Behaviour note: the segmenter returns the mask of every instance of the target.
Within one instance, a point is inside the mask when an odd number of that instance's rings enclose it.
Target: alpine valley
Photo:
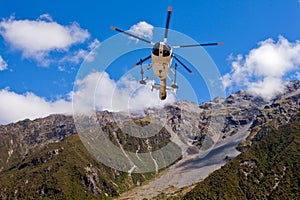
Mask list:
[[[240,91],[225,98],[216,98],[210,102],[203,103],[199,105],[188,101],[181,101],[164,106],[161,110],[164,115],[165,126],[159,130],[156,136],[145,138],[134,137],[119,129],[113,118],[114,113],[106,111],[97,111],[96,116],[98,122],[103,125],[102,129],[109,137],[113,144],[120,146],[128,151],[148,153],[153,161],[153,165],[157,166],[157,162],[151,153],[170,143],[174,146],[172,153],[179,154],[178,159],[169,166],[149,173],[139,173],[118,171],[103,164],[93,157],[87,150],[81,141],[72,116],[54,115],[39,119],[22,121],[0,126],[0,199],[161,199],[300,199],[300,129],[300,80],[286,83],[286,91],[269,102],[246,91]],[[134,123],[142,127],[152,122],[148,114],[157,112],[156,108],[145,109],[144,115],[134,117]],[[157,118],[162,116],[153,116]]]

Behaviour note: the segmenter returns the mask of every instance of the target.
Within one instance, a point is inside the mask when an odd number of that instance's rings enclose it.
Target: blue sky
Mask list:
[[[44,1],[29,0],[25,1],[2,0],[0,4],[0,116],[0,124],[14,121],[28,117],[33,118],[57,112],[67,112],[71,101],[70,97],[79,68],[87,53],[96,45],[117,34],[108,27],[114,25],[126,31],[139,22],[143,21],[155,27],[164,27],[168,6],[173,5],[170,28],[187,35],[200,43],[207,42],[223,41],[225,45],[218,47],[209,47],[205,49],[217,65],[228,92],[243,89],[249,89],[259,94],[266,94],[265,89],[271,85],[281,85],[283,80],[299,79],[299,62],[296,58],[298,53],[298,40],[300,40],[300,2],[296,0],[235,0],[163,1],[159,0],[145,1],[98,1],[94,0],[62,1],[56,0]],[[36,33],[30,28],[30,24],[38,25],[38,22],[50,23],[53,27]],[[282,92],[283,88],[277,87],[277,90],[268,91],[266,98],[270,99],[272,95]],[[275,66],[275,73],[269,75],[266,71],[271,70],[270,65]],[[110,70],[109,76],[112,80],[118,71]],[[203,94],[201,101],[209,100],[209,94]],[[132,66],[132,63],[124,63],[128,60],[122,59],[122,63],[126,66]],[[269,63],[268,60],[275,60],[268,55],[276,56],[275,63]],[[30,101],[40,105],[34,108]],[[138,60],[140,54],[131,60]],[[239,78],[243,76],[244,82],[240,82]],[[57,44],[52,42],[57,39]],[[34,41],[40,41],[39,45]],[[36,39],[32,36],[36,34]],[[286,52],[291,52],[287,56]]]

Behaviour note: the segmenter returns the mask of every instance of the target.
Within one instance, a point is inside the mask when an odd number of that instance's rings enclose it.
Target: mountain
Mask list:
[[[290,122],[284,125],[275,126],[270,124],[264,125],[258,134],[261,138],[255,141],[248,149],[220,169],[214,172],[203,181],[198,184],[195,188],[184,196],[183,199],[300,199],[300,191],[299,187],[300,175],[299,169],[300,165],[300,112],[292,118]]]
[[[183,153],[183,157],[175,164],[168,168],[168,171],[146,185],[134,189],[121,195],[120,199],[152,199],[157,196],[159,200],[168,196],[179,196],[191,189],[196,183],[206,179],[211,173],[225,165],[241,153],[241,151],[245,151],[256,141],[260,141],[264,135],[260,130],[273,120],[278,128],[278,124],[287,124],[299,111],[299,103],[300,85],[300,81],[293,81],[286,85],[287,89],[285,93],[276,97],[272,102],[267,102],[261,98],[245,91],[240,91],[225,98],[217,98],[212,101],[197,105],[184,101],[178,102],[169,106],[171,112],[168,111],[168,125],[173,128],[168,130],[172,136],[172,131],[179,135],[186,131],[189,135],[187,151]],[[213,135],[218,136],[216,143],[211,143],[209,135]],[[211,132],[216,134],[210,134]]]
[[[96,112],[95,119],[88,119],[97,121],[112,143],[129,152],[133,152],[130,156],[124,152],[124,156],[136,164],[136,168],[131,169],[127,172],[122,172],[103,165],[90,154],[82,143],[86,138],[78,136],[72,116],[54,115],[41,119],[21,121],[0,127],[0,195],[2,199],[18,198],[23,199],[37,198],[76,199],[91,199],[116,197],[134,199],[153,198],[157,196],[163,197],[175,195],[181,195],[191,189],[192,185],[204,179],[203,183],[210,178],[209,174],[219,169],[221,170],[238,158],[250,150],[270,134],[285,125],[295,121],[299,110],[300,81],[294,81],[287,84],[287,89],[285,94],[277,96],[273,102],[266,102],[261,98],[242,90],[225,98],[217,98],[212,101],[198,105],[187,101],[180,101],[160,109],[156,108],[150,108],[132,116],[132,122],[141,127],[146,126],[155,120],[161,121],[164,126],[158,129],[156,135],[146,138],[134,137],[134,133],[128,134],[131,130],[131,124],[124,120],[121,125],[114,121],[114,116],[124,117],[122,113],[111,113],[107,111]],[[161,160],[174,156],[178,161],[167,169],[151,152],[159,150],[167,144],[171,144],[172,151],[163,155]],[[160,170],[155,172],[139,174],[134,171],[145,165]],[[148,154],[148,162],[139,162],[138,151]],[[193,196],[198,193],[197,187],[189,194]],[[123,193],[129,189],[129,193]]]
[[[261,109],[249,128],[250,132],[246,140],[238,145],[237,149],[243,152],[220,169],[214,172],[201,182],[190,192],[185,195],[182,199],[300,199],[299,181],[300,177],[299,169],[300,165],[300,102],[299,81],[295,81],[288,84],[286,93],[282,96],[271,103],[266,105]]]
[[[4,126],[0,126],[0,157],[0,195],[1,199],[33,199],[37,198],[76,199],[100,199],[117,195],[140,183],[153,177],[154,173],[135,174],[129,175],[126,173],[112,169],[102,164],[93,157],[86,149],[83,145],[76,131],[72,116],[52,115],[42,119],[30,120],[26,120]],[[100,117],[108,113],[102,112]]]
[[[141,173],[126,173],[106,166],[96,160],[84,146],[81,139],[76,131],[73,117],[61,115],[52,115],[45,118],[33,120],[25,120],[0,127],[0,193],[1,199],[10,199],[14,198],[21,199],[41,198],[76,199],[101,199],[116,196],[132,187],[139,185],[146,180],[153,178],[156,173],[152,172],[140,174]],[[115,145],[120,144],[124,149],[128,150],[137,151],[130,148],[139,146],[139,151],[148,153],[151,156],[151,151],[161,147],[164,143],[169,142],[170,135],[166,129],[160,129],[156,137],[142,138],[136,138],[123,132],[118,127],[111,119],[112,115],[106,111],[101,112],[97,112],[97,120],[103,125],[102,128]],[[147,119],[140,120],[136,119],[135,123],[139,125],[147,124]],[[176,153],[176,145],[174,145],[174,150]]]
[[[0,146],[1,150],[0,159],[0,172],[8,168],[18,162],[22,159],[27,155],[31,154],[34,149],[44,146],[46,146],[51,143],[56,143],[61,141],[65,138],[75,133],[76,132],[74,124],[72,117],[68,116],[58,115],[52,115],[43,119],[37,119],[32,121],[28,119],[15,123],[10,124],[5,126],[0,126]]]

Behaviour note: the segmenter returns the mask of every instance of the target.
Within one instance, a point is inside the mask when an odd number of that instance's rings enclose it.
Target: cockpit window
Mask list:
[[[171,56],[170,55],[171,47],[166,44],[164,44],[163,47],[163,57]]]
[[[157,44],[154,44],[152,51],[152,52],[154,55],[159,56],[159,49],[160,43],[155,43]]]
[[[161,53],[160,50],[160,43],[159,42],[155,44],[154,45],[152,51],[153,54],[157,56],[159,56],[160,52],[164,58],[165,57],[170,56],[171,48],[169,45],[165,44],[163,44],[163,48]]]

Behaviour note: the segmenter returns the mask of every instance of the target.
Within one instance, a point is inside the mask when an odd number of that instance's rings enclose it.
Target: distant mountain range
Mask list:
[[[243,199],[276,198],[282,196],[288,199],[299,199],[299,142],[300,80],[287,83],[286,92],[270,102],[265,102],[262,98],[254,96],[244,91],[240,91],[225,98],[217,98],[212,101],[198,105],[185,100],[163,107],[165,127],[158,132],[158,137],[142,138],[136,138],[119,130],[110,112],[104,111],[97,111],[97,119],[114,144],[120,145],[125,149],[134,152],[139,151],[149,153],[162,147],[167,143],[171,142],[178,153],[180,148],[185,148],[177,163],[168,170],[161,169],[158,178],[155,172],[142,174],[121,172],[106,166],[99,162],[86,150],[78,136],[72,116],[52,115],[42,119],[30,120],[25,120],[0,127],[0,199],[34,199],[38,198],[65,199],[99,199],[116,197],[120,195],[130,199],[155,198],[176,198],[195,199]],[[182,168],[189,169],[193,172],[191,176],[182,174],[182,179],[170,181],[169,185],[164,184],[160,185],[159,177],[165,177],[173,171],[172,177],[177,178],[178,172],[183,173]],[[144,115],[136,118],[134,122],[142,127],[152,121],[147,118],[147,113],[155,113],[153,108],[146,110]],[[147,188],[156,176],[157,186],[145,191],[137,188]],[[194,159],[200,153],[204,158]],[[200,182],[193,190],[195,182]],[[121,194],[129,190],[134,192]],[[117,130],[114,136],[112,130]]]

